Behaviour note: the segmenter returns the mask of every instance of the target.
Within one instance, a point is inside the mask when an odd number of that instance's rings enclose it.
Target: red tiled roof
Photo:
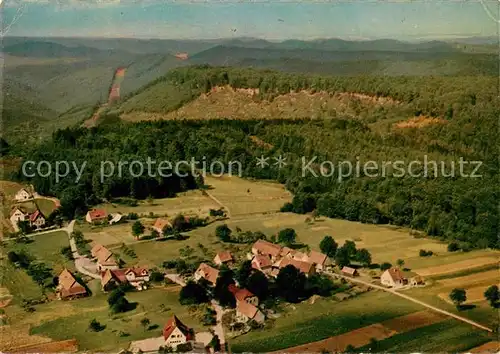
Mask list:
[[[196,272],[197,273],[201,273],[203,278],[204,278],[213,284],[216,284],[217,279],[219,274],[218,270],[204,263],[201,263],[198,268]]]
[[[148,269],[144,268],[135,267],[133,268],[128,268],[125,272],[125,274],[127,274],[131,272],[137,277],[141,277],[147,274],[148,274]]]
[[[167,219],[161,218],[157,218],[153,226],[153,228],[157,229],[161,231],[166,227],[164,226],[171,226],[171,224]]]
[[[104,209],[94,209],[88,212],[91,219],[92,220],[96,219],[100,219],[107,218],[108,214],[107,213]]]
[[[29,220],[32,222],[36,221],[39,217],[43,217],[43,215],[40,210],[36,210],[36,211],[29,215]]]
[[[236,307],[238,311],[247,317],[251,319],[253,319],[257,313],[259,311],[257,307],[245,301],[237,301],[237,305]]]
[[[300,261],[294,259],[284,258],[280,263],[279,265],[280,269],[286,267],[286,266],[291,265],[298,269],[300,272],[309,274],[308,273],[315,267],[312,263]]]
[[[260,269],[270,267],[272,266],[272,263],[269,257],[264,255],[256,255],[252,261],[252,268],[256,269]]]
[[[258,251],[259,253],[272,256],[275,257],[280,255],[282,247],[264,240],[258,240],[253,246],[252,248]]]
[[[233,284],[228,285],[228,289],[235,297],[237,301],[243,301],[250,297],[256,296],[255,295],[245,288],[245,289],[238,288],[238,287]]]
[[[218,253],[217,254],[217,255],[222,263],[228,262],[233,260],[233,258],[232,254],[228,251],[223,251]]]
[[[86,289],[79,283],[77,281],[71,273],[71,272],[66,269],[64,269],[58,277],[59,281],[59,285],[61,288],[60,293],[63,298],[69,296],[73,295],[86,294]]]
[[[399,268],[396,268],[394,267],[387,270],[386,271],[394,281],[400,281],[405,279],[405,277]]]
[[[326,262],[327,258],[328,257],[324,254],[316,251],[311,251],[308,257],[308,261],[311,263],[316,263],[314,264],[322,265]]]
[[[126,273],[124,269],[120,269],[114,270],[107,269],[107,270],[101,273],[101,283],[103,287],[108,284],[111,280],[115,280],[119,283],[126,283],[127,281],[125,274],[127,274]]]
[[[177,328],[186,336],[187,340],[191,340],[191,330],[185,325],[174,315],[168,321],[163,330],[163,335],[166,341],[169,338],[173,331]]]
[[[344,273],[348,274],[353,275],[356,273],[356,269],[346,266],[344,266],[341,271]]]

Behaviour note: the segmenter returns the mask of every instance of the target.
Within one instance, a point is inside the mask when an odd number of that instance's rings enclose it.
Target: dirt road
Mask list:
[[[362,280],[338,274],[329,272],[325,274],[335,277],[345,279],[351,282],[362,284],[379,290],[385,291],[413,302],[425,307],[429,309],[443,314],[456,319],[463,322],[474,326],[478,328],[489,332],[493,332],[492,329],[464,317],[460,316],[439,308],[435,307],[424,302],[409,296],[396,291],[390,288],[388,288],[375,284],[370,283]]]

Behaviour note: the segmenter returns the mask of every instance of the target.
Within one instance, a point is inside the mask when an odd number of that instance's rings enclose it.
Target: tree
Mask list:
[[[111,311],[114,313],[120,313],[125,312],[131,309],[131,305],[125,297],[125,296],[119,298],[118,299],[111,307]]]
[[[381,264],[380,267],[381,270],[384,271],[391,268],[392,266],[392,264],[388,262],[385,262]]]
[[[491,307],[495,308],[498,307],[498,304],[500,300],[500,296],[499,287],[496,285],[491,285],[484,293],[484,295],[485,299],[489,301]]]
[[[179,302],[183,305],[191,305],[205,303],[209,302],[209,297],[208,297],[206,289],[200,285],[192,281],[188,281],[188,282],[181,290],[179,294]]]
[[[449,297],[456,306],[458,310],[459,309],[460,309],[462,303],[464,303],[467,299],[466,295],[466,291],[464,289],[456,288],[450,292]]]
[[[31,226],[30,225],[29,221],[25,220],[21,220],[23,221],[18,221],[17,225],[21,233],[26,234],[30,233],[32,230]]]
[[[250,260],[246,260],[242,262],[240,266],[236,272],[235,277],[239,284],[242,288],[246,288],[247,286],[247,282],[253,270],[252,265]]]
[[[4,156],[8,154],[10,150],[10,147],[7,141],[2,137],[0,137],[0,156]]]
[[[150,320],[148,318],[144,317],[145,318],[142,318],[140,322],[141,324],[144,328],[144,330],[146,330],[150,323]]]
[[[266,276],[262,272],[257,270],[250,275],[246,284],[246,288],[255,295],[261,300],[265,299],[268,294],[269,290],[269,282]]]
[[[219,302],[221,306],[227,306],[233,308],[236,306],[236,300],[234,294],[228,289],[229,285],[234,284],[233,273],[230,269],[225,266],[221,266],[214,290],[214,296]]]
[[[305,275],[292,265],[288,265],[280,270],[276,279],[276,283],[277,289],[279,293],[286,301],[296,303],[303,297],[306,280]]]
[[[372,260],[370,252],[366,249],[365,248],[357,250],[356,255],[356,260],[364,266],[366,267],[370,265],[372,261]]]
[[[117,303],[120,298],[125,296],[125,295],[124,291],[120,288],[117,288],[110,293],[107,300],[108,304],[110,307]]]
[[[11,263],[14,264],[18,262],[19,262],[19,257],[16,252],[12,251],[9,251],[7,255],[8,258]]]
[[[161,235],[157,232],[159,231],[153,229],[151,232],[151,238],[154,239],[158,238]]]
[[[215,334],[212,338],[212,339],[209,344],[209,346],[213,348],[214,352],[220,352],[221,350],[221,345],[219,337],[216,335]]]
[[[178,214],[174,219],[172,222],[172,228],[180,232],[186,230],[187,226],[186,218],[182,214]]]
[[[321,252],[325,254],[329,257],[334,257],[336,252],[338,248],[338,244],[335,241],[332,236],[325,236],[321,242],[320,243],[320,248]]]
[[[89,330],[96,332],[102,331],[104,329],[104,325],[103,327],[94,317],[89,323],[89,327],[88,325]]]
[[[350,264],[350,259],[348,250],[347,250],[343,247],[339,247],[341,248],[338,248],[335,254],[335,262],[337,265],[337,266],[341,268]]]
[[[457,242],[451,242],[447,247],[448,252],[455,252],[459,250],[459,246]]]
[[[225,242],[230,242],[231,240],[231,236],[232,232],[230,228],[225,224],[224,224],[216,227],[215,235],[222,241]]]
[[[153,282],[160,282],[164,280],[165,278],[164,274],[163,273],[156,270],[155,270],[151,272],[150,276],[150,280]]]
[[[397,262],[398,267],[401,268],[404,266],[405,262],[403,259],[397,259],[396,264]]]
[[[347,252],[350,259],[356,256],[356,246],[355,242],[350,240],[346,240],[343,246],[343,247],[346,251]]]
[[[289,246],[295,243],[297,234],[296,233],[294,229],[290,228],[286,228],[278,232],[278,242]]]
[[[138,220],[134,222],[134,223],[132,226],[132,233],[136,238],[140,236],[140,235],[144,233],[145,229],[144,225]]]

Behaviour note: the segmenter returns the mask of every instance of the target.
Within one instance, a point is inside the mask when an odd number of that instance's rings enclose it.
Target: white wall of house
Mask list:
[[[15,196],[15,200],[19,201],[23,201],[27,200],[31,198],[31,196],[28,192],[23,189],[22,189],[18,191]]]
[[[187,342],[187,338],[186,337],[178,328],[175,328],[168,338],[165,340],[165,344],[171,347],[176,349],[177,345],[182,344]]]

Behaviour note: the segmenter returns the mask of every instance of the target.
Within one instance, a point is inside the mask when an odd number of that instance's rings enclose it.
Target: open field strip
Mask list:
[[[97,208],[104,208],[109,213],[115,213],[119,212],[123,214],[136,213],[139,215],[147,215],[151,213],[160,216],[174,216],[180,213],[188,215],[198,214],[199,216],[208,215],[210,209],[218,209],[219,207],[215,202],[205,195],[199,190],[194,190],[180,193],[174,198],[167,198],[155,199],[150,203],[146,201],[138,201],[138,206],[131,206],[115,203],[106,203],[98,205]]]
[[[496,353],[500,352],[500,341],[491,341],[477,347],[473,348],[468,351],[471,353]]]
[[[422,276],[428,276],[444,274],[452,273],[457,272],[468,269],[494,264],[499,264],[499,258],[491,256],[492,257],[475,257],[477,258],[470,257],[469,259],[450,264],[442,265],[427,268],[417,269],[413,269],[416,273]]]
[[[276,351],[326,339],[335,336],[350,332],[361,327],[366,327],[421,310],[421,307],[413,303],[381,291],[371,291],[348,300],[339,302],[325,298],[320,298],[312,304],[308,301],[297,304],[285,305],[281,316],[275,319],[270,326],[260,330],[253,331],[230,340],[232,352],[263,352]],[[370,327],[372,331],[379,333],[379,329]]]
[[[345,350],[348,345],[359,347],[369,344],[372,338],[379,341],[393,336],[397,334],[402,333],[439,322],[443,321],[448,317],[428,311],[420,311],[361,328],[323,340],[294,347],[275,352],[279,353],[283,352],[290,353],[319,352],[324,349],[334,352],[341,352]]]
[[[495,334],[491,334],[472,328],[468,325],[450,319],[413,330],[398,334],[373,344],[370,343],[356,350],[363,353],[372,352],[409,353],[459,353],[468,352],[469,349],[490,341],[495,337]]]
[[[437,281],[437,285],[438,284],[444,287],[453,287],[462,286],[471,287],[476,284],[480,284],[484,283],[489,284],[489,283],[493,284],[497,283],[500,279],[500,272],[497,268],[496,270],[492,270],[469,275],[461,277],[442,279]]]
[[[78,343],[74,338],[69,340],[59,341],[55,341],[44,343],[32,345],[26,345],[12,349],[11,348],[10,353],[60,353],[62,352],[67,353],[74,352],[78,351]]]

